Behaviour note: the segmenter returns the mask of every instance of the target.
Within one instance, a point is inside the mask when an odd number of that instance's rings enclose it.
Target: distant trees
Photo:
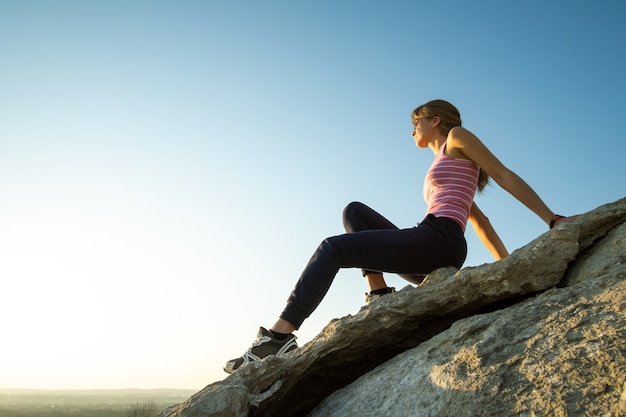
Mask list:
[[[153,401],[149,401],[147,402],[139,402],[135,405],[130,407],[126,412],[126,417],[155,417],[159,413],[160,409],[158,405]]]

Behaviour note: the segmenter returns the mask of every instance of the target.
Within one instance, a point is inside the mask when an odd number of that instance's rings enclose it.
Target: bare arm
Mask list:
[[[548,225],[555,213],[550,210],[540,197],[536,193],[524,180],[503,165],[476,136],[466,129],[458,126],[450,131],[448,138],[448,147],[459,151],[465,157],[471,160],[481,167],[490,177],[504,189],[541,218]]]
[[[484,244],[497,261],[508,256],[509,254],[500,238],[493,228],[489,220],[482,212],[475,203],[473,203],[470,210],[469,220],[473,228],[483,244]]]

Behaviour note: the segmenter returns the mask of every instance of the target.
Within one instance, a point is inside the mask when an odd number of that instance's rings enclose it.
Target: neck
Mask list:
[[[447,139],[448,138],[440,134],[437,134],[429,141],[428,146],[434,153],[436,155],[441,147],[446,141]]]

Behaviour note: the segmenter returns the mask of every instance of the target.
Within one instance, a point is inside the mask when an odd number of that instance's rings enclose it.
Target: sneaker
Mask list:
[[[283,340],[276,339],[270,331],[260,326],[256,339],[250,348],[239,358],[233,359],[227,362],[223,369],[228,373],[232,373],[247,363],[255,361],[259,361],[270,355],[281,355],[297,348],[296,338],[292,333]]]
[[[386,292],[375,293],[373,294],[372,292],[368,293],[365,294],[365,300],[366,304],[368,304],[381,297],[384,295],[396,292],[395,288],[393,287],[389,287],[385,288]]]

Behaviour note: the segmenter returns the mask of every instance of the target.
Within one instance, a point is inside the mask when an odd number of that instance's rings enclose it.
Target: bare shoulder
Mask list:
[[[479,139],[471,132],[467,129],[461,126],[455,126],[448,133],[446,149],[448,156],[456,158],[471,159],[466,152],[469,148],[474,148],[478,145],[482,145]]]
[[[466,146],[471,146],[472,142],[476,141],[480,142],[477,136],[467,129],[461,126],[455,126],[449,131],[448,138],[448,143],[453,146],[456,146],[462,148]]]
[[[449,149],[451,155],[460,155],[455,157],[463,158],[471,160],[478,165],[489,175],[495,179],[501,173],[505,170],[504,166],[481,141],[478,137],[468,130],[460,126],[451,129],[448,135],[447,142],[447,149]]]

